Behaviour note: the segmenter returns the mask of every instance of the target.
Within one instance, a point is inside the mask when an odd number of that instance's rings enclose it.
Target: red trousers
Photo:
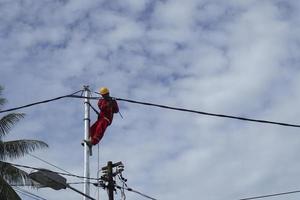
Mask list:
[[[106,119],[102,118],[100,119],[99,119],[91,126],[90,131],[91,143],[94,145],[98,144],[99,142],[102,138],[106,129],[109,125],[109,123]]]

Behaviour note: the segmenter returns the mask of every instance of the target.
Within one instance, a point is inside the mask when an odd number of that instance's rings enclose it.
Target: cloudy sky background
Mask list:
[[[300,111],[298,107],[300,99],[300,70],[299,66],[300,58],[300,2],[296,0],[209,0],[117,0],[113,1],[47,0],[37,1],[31,0],[0,0],[0,84],[5,86],[4,95],[9,101],[5,108],[18,106],[71,93],[89,85],[93,92],[103,85],[109,87],[113,96],[204,111],[300,124]],[[128,186],[161,200],[185,199],[230,200],[246,197],[300,189],[299,181],[300,171],[299,155],[300,149],[299,129],[216,118],[119,102],[123,119],[117,114],[100,145],[100,168],[110,160],[114,162],[121,161],[126,165],[124,175],[128,180]],[[80,144],[83,137],[83,101],[79,99],[66,99],[21,110],[28,115],[16,126],[6,140],[23,138],[44,140],[51,148],[38,151],[33,154],[75,174],[83,175],[83,149]],[[66,199],[83,199],[80,195],[69,190],[59,191],[41,189],[31,191],[49,200]],[[58,170],[30,156],[12,162],[59,171]],[[91,177],[97,177],[97,146],[91,161]],[[281,196],[280,200],[292,200],[299,199],[300,194]],[[128,199],[144,199],[138,195],[127,193]],[[96,188],[91,185],[91,196],[96,197]],[[105,191],[100,191],[100,199],[107,199]],[[81,181],[69,177],[70,182]],[[92,122],[97,116],[92,113]],[[83,185],[75,185],[81,190]]]

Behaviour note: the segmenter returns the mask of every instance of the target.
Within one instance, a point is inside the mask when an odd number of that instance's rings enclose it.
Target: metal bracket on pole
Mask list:
[[[85,109],[84,116],[84,139],[85,141],[89,140],[90,121],[90,112],[89,101],[90,93],[89,86],[83,86],[84,88],[84,98],[85,96],[84,103],[84,111]],[[83,193],[88,196],[90,195],[90,185],[89,181],[90,173],[89,159],[91,148],[86,144],[88,143],[84,142],[84,185],[84,189]],[[87,200],[88,199],[85,195],[83,198],[83,200]]]

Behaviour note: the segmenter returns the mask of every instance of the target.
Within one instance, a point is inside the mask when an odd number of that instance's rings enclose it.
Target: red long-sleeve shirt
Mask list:
[[[116,100],[110,99],[112,100],[100,99],[98,102],[98,106],[100,110],[101,111],[99,117],[98,115],[98,119],[106,119],[109,123],[110,125],[112,122],[114,113],[118,113],[119,112],[119,108]]]

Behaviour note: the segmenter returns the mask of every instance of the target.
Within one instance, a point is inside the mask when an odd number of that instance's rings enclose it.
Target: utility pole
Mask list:
[[[84,103],[84,111],[85,109],[84,116],[84,140],[87,141],[89,138],[90,120],[90,110],[89,101],[90,93],[89,86],[83,86],[84,88],[84,98],[85,96]],[[83,192],[84,194],[89,196],[90,194],[90,182],[89,184],[90,171],[89,160],[90,152],[91,148],[86,144],[88,143],[84,142],[84,184],[84,190]],[[87,197],[85,196],[84,195],[83,200],[87,200]]]
[[[107,163],[108,179],[108,194],[109,200],[114,200],[114,187],[113,172],[113,165],[112,161],[110,161]]]
[[[107,182],[107,186],[106,184],[103,184],[104,188],[107,188],[108,190],[108,194],[109,200],[114,200],[115,183],[114,178],[114,177],[120,173],[124,170],[124,166],[122,162],[113,163],[112,161],[108,161],[107,166],[103,167],[102,166],[102,171],[104,174],[101,178],[102,181]],[[115,170],[114,172],[114,168],[118,168]]]

